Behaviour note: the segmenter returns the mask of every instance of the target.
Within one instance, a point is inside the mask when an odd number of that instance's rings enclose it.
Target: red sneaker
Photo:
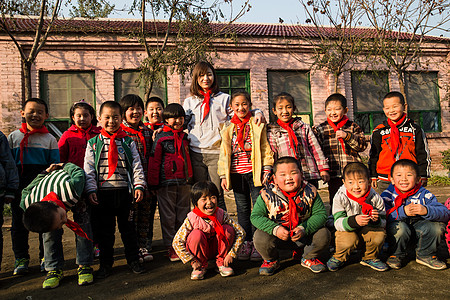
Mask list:
[[[170,261],[175,262],[175,261],[179,261],[180,259],[176,253],[173,247],[169,247],[168,250],[168,256],[170,260]]]

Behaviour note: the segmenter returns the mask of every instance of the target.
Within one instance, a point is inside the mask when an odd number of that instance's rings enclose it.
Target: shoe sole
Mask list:
[[[317,271],[310,268],[310,267],[303,263],[301,263],[301,267],[302,266],[312,271],[312,272],[317,274],[318,273],[324,272],[327,268],[325,266],[325,268],[321,270],[317,270]]]
[[[85,281],[80,283],[79,281],[78,285],[80,286],[84,286],[89,285],[93,283],[93,279],[92,281]]]
[[[222,277],[226,277],[234,275],[234,270],[229,273],[224,273],[222,272],[217,268],[214,270],[222,276]]]
[[[25,270],[27,271],[23,271],[15,272],[14,271],[13,276],[21,276],[25,275],[29,273],[29,270]]]
[[[182,260],[179,258],[169,258],[171,262],[174,262]]]
[[[397,270],[401,269],[401,264],[400,266],[398,265],[391,264],[387,262],[385,263],[392,269]]]
[[[51,286],[43,287],[43,289],[50,290],[48,289],[53,289],[59,287],[59,283],[58,285],[50,287]]]
[[[280,265],[276,266],[274,270],[272,272],[262,271],[264,272],[259,271],[259,275],[264,276],[272,276],[280,267]]]
[[[435,270],[442,270],[448,268],[445,266],[439,267],[435,267],[426,263],[426,262],[416,259],[416,261],[417,263],[428,267]]]
[[[368,267],[372,268],[372,269],[380,272],[387,271],[387,267],[386,269],[380,269],[373,266],[363,261],[360,261],[360,264],[364,266],[368,266]]]

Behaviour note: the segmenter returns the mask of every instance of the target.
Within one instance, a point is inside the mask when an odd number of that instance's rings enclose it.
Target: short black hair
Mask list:
[[[38,98],[30,98],[24,102],[22,106],[22,110],[25,110],[26,105],[31,102],[34,102],[39,104],[44,105],[45,109],[45,111],[48,115],[49,111],[48,106],[46,102],[42,99]]]
[[[196,207],[197,205],[198,200],[204,195],[209,196],[215,196],[218,200],[219,196],[219,191],[217,187],[213,182],[209,181],[203,181],[195,183],[192,187],[190,195],[193,206]]]
[[[345,180],[347,176],[356,174],[360,174],[361,175],[368,180],[370,179],[369,172],[368,168],[362,163],[360,162],[349,162],[344,168],[342,176],[344,180]]]
[[[122,108],[123,114],[122,112],[122,116],[125,120],[125,112],[131,107],[132,107],[137,104],[141,107],[143,113],[144,111],[144,104],[142,99],[138,95],[134,94],[127,94],[120,99],[119,103]]]
[[[414,170],[416,174],[417,177],[421,177],[420,176],[419,166],[414,161],[407,159],[401,159],[397,161],[392,165],[390,172],[391,177],[393,176],[394,170],[397,166],[406,167],[408,167]]]
[[[145,105],[146,109],[147,108],[149,104],[155,102],[159,103],[162,107],[163,109],[165,105],[164,106],[164,102],[161,98],[154,96],[152,97],[150,97],[147,101]]]
[[[329,103],[333,101],[337,101],[341,103],[341,104],[344,109],[347,108],[347,99],[342,94],[338,93],[334,93],[327,98],[325,102],[325,108],[327,107]]]
[[[26,229],[32,232],[36,232],[41,233],[52,231],[54,229],[53,226],[55,222],[55,214],[57,213],[58,207],[57,205],[49,201],[44,201],[40,202],[32,203],[25,211],[23,215],[23,222]]]
[[[87,109],[91,115],[92,117],[92,119],[91,124],[95,126],[96,126],[98,121],[97,120],[94,108],[88,103],[86,102],[81,101],[79,102],[74,103],[70,109],[70,112],[71,124],[74,124],[74,122],[72,118],[74,117],[75,110],[78,108]]]
[[[242,96],[246,99],[249,104],[250,108],[252,105],[251,98],[249,93],[246,91],[235,91],[237,92],[233,92],[231,96],[230,105],[235,97]]]
[[[277,171],[278,165],[283,164],[287,164],[292,163],[296,164],[300,171],[302,171],[299,161],[296,158],[288,156],[284,156],[276,160],[276,161],[273,166],[273,173],[274,175]]]
[[[103,109],[108,107],[109,108],[115,109],[119,109],[119,112],[122,117],[123,113],[123,110],[121,106],[118,102],[112,101],[106,101],[101,104],[99,114],[101,115]]]
[[[274,97],[273,104],[273,108],[275,109],[277,103],[282,100],[286,100],[290,102],[294,109],[295,111],[296,109],[296,107],[294,97],[290,94],[286,92],[282,92],[278,94]]]
[[[383,101],[383,103],[385,99],[397,97],[399,98],[402,105],[405,105],[405,99],[402,93],[397,91],[392,91],[390,92],[389,92],[384,96]]]
[[[170,118],[174,118],[185,117],[185,111],[183,107],[180,104],[176,103],[172,103],[168,105],[167,105],[162,114],[163,121],[165,121]]]

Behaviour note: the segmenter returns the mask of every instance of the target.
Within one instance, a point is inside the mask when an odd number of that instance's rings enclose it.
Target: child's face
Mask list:
[[[230,105],[232,110],[237,116],[240,120],[243,120],[248,113],[250,109],[250,104],[245,97],[240,95],[241,96],[238,96],[234,97]]]
[[[63,225],[67,223],[67,214],[65,210],[63,208],[58,206],[57,210],[54,215],[54,221],[53,230],[60,229],[61,229]]]
[[[99,118],[99,121],[102,127],[110,134],[116,132],[120,127],[121,122],[122,124],[122,118],[120,114],[120,110],[118,108],[104,107]]]
[[[214,75],[211,69],[209,68],[208,68],[206,73],[204,74],[199,74],[197,81],[198,85],[205,91],[209,90],[211,87],[214,81]]]
[[[48,113],[46,113],[45,106],[36,102],[28,102],[24,108],[25,109],[21,110],[21,115],[25,120],[27,124],[27,128],[30,130],[37,129],[41,128],[43,126],[44,122],[48,117]]]
[[[135,127],[137,127],[141,121],[143,116],[143,111],[141,107],[136,103],[136,104],[128,108],[125,113],[125,119],[127,123]]]
[[[150,102],[147,107],[147,109],[145,112],[146,115],[148,119],[149,123],[153,124],[162,122],[162,114],[163,108],[159,102]]]
[[[274,175],[274,183],[282,190],[286,192],[293,192],[299,189],[301,185],[302,180],[302,176],[301,172],[298,167],[295,163],[284,163],[278,165],[276,173]]]
[[[391,181],[391,182],[397,189],[403,193],[407,192],[413,189],[415,185],[419,183],[420,179],[420,178],[416,173],[416,171],[412,168],[408,166],[396,166],[392,172]]]
[[[369,178],[368,178],[362,174],[356,173],[352,173],[354,174],[348,174],[343,181],[345,187],[348,192],[353,196],[357,198],[359,198],[365,195],[370,188],[371,184]]]
[[[348,110],[348,108],[344,108],[341,103],[340,101],[330,101],[327,105],[325,109],[325,111],[327,118],[331,120],[334,123],[338,122],[347,114]]]
[[[289,122],[292,118],[295,108],[293,104],[289,101],[285,99],[280,99],[282,100],[278,101],[273,109],[273,112],[277,117],[279,119],[283,122]]]
[[[394,122],[396,122],[401,118],[402,118],[405,111],[406,111],[407,105],[403,105],[401,102],[399,97],[390,97],[392,98],[388,98],[384,99],[383,104],[383,110],[387,118]]]
[[[217,208],[217,197],[215,196],[209,196],[204,194],[197,202],[197,206],[201,212],[207,215],[213,215],[215,212]]]
[[[182,129],[184,122],[184,117],[178,117],[176,118],[169,118],[165,121],[168,126],[175,130],[179,130]]]
[[[82,108],[76,108],[72,117],[72,119],[76,126],[80,128],[85,130],[91,126],[93,116],[90,113],[88,109]]]

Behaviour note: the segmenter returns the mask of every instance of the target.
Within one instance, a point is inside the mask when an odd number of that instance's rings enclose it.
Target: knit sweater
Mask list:
[[[341,186],[333,199],[332,213],[334,218],[334,224],[337,231],[353,231],[362,227],[356,223],[356,216],[362,214],[362,206],[358,203],[347,196],[347,191],[345,186]],[[369,226],[374,227],[385,227],[386,223],[386,212],[384,208],[384,203],[382,198],[377,194],[375,190],[371,188],[369,195],[365,202],[373,206],[373,208],[377,210],[379,214],[379,218],[377,222],[369,221]]]

